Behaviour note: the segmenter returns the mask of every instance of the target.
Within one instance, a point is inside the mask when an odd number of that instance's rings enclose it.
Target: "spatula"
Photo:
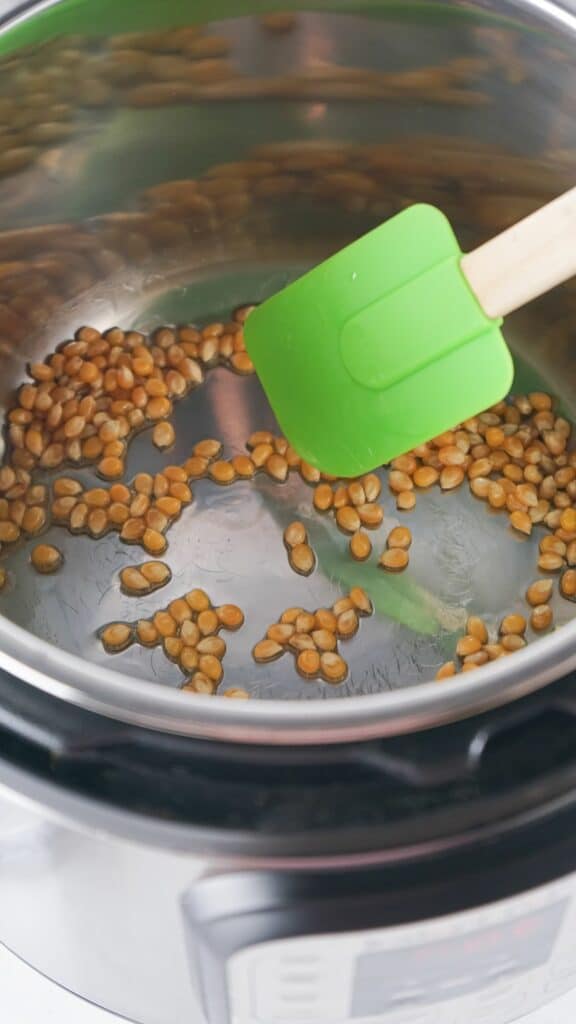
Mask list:
[[[465,256],[444,213],[425,204],[412,206],[351,244],[257,307],[245,323],[246,346],[281,427],[291,444],[303,458],[327,473],[348,478],[371,470],[480,412],[504,398],[513,383],[513,361],[500,329],[503,317],[576,274],[576,191],[576,187]]]

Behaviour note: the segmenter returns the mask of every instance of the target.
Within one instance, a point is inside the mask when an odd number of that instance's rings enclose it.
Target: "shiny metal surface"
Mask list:
[[[0,75],[4,149],[0,156],[0,216],[9,233],[0,235],[3,276],[0,304],[0,391],[7,402],[29,359],[41,358],[80,324],[148,328],[167,322],[201,322],[228,314],[236,304],[263,298],[309,265],[409,201],[439,202],[471,245],[574,182],[574,140],[569,105],[574,76],[571,48],[576,27],[567,8],[551,4],[485,3],[399,13],[376,4],[378,16],[302,12],[290,34],[268,34],[252,16],[211,24],[208,32],[226,40],[232,69],[211,68],[211,82],[173,87],[169,75],[182,74],[182,51],[152,34],[141,40],[146,71],[126,71],[138,48],[133,40],[64,37],[5,59]],[[296,479],[280,487],[262,479],[223,490],[203,481],[195,487],[196,502],[168,533],[172,584],[144,600],[125,597],[118,588],[118,568],[141,561],[140,549],[123,545],[111,534],[98,542],[53,528],[45,535],[65,551],[65,568],[52,578],[34,575],[28,565],[30,543],[6,557],[10,584],[0,597],[0,663],[31,684],[105,714],[170,731],[250,741],[304,742],[350,739],[426,727],[511,699],[543,685],[576,665],[574,605],[554,600],[558,631],[489,669],[441,686],[429,685],[471,609],[495,625],[502,613],[521,609],[523,592],[535,573],[537,538],[521,542],[466,492],[425,494],[407,520],[415,535],[409,574],[394,578],[348,560],[346,539],[311,510],[311,491]],[[194,586],[204,586],[216,603],[233,600],[246,611],[246,626],[229,640],[224,684],[245,686],[255,699],[248,703],[205,699],[176,692],[181,675],[161,654],[136,647],[114,658],[103,652],[95,632],[109,620],[142,618]],[[356,582],[366,586],[381,609],[343,649],[352,671],[342,687],[300,681],[287,657],[271,666],[254,666],[248,651],[288,604],[319,607]],[[222,368],[209,372],[207,383],[176,408],[177,448],[161,456],[144,433],[131,444],[127,475],[182,460],[201,436],[219,436],[230,453],[241,450],[249,431],[274,424],[256,379],[236,377]],[[308,160],[314,171],[280,199],[254,189],[245,202],[232,201],[236,186],[215,202],[208,219],[148,213],[146,190],[159,182],[207,175],[215,165],[262,155],[262,145],[274,146],[280,162]],[[511,320],[507,332],[517,360],[518,388],[542,386],[557,394],[567,414],[574,413],[576,370],[570,339],[576,292],[566,287]],[[294,515],[307,520],[320,568],[308,581],[289,573],[280,533]],[[368,156],[382,162],[376,191],[328,187],[321,154],[327,152],[360,172]],[[59,255],[57,277],[38,281],[38,252]],[[374,537],[376,551],[399,516],[385,488],[385,525]],[[53,121],[44,121],[47,94],[52,100]],[[5,264],[17,260],[31,266],[16,273]],[[77,474],[85,482],[96,477],[86,468]]]
[[[1,941],[39,971],[84,998],[140,1024],[201,1024],[206,1020],[191,965],[195,937],[190,934],[182,909],[183,898],[204,878],[252,870],[294,871],[311,866],[321,870],[386,864],[387,856],[379,851],[356,851],[319,858],[290,856],[290,848],[258,851],[259,837],[252,835],[243,846],[225,847],[221,833],[214,842],[177,823],[146,820],[65,791],[3,764],[0,794],[0,892],[3,907]],[[564,924],[550,956],[536,973],[505,969],[522,948],[522,932],[507,950],[508,961],[493,973],[468,1014],[472,1021],[485,1019],[486,1005],[491,1023],[503,1024],[567,991],[574,983],[573,939],[575,878],[572,872],[536,888],[456,914],[416,921],[402,929],[402,935],[421,943],[423,929],[434,932],[453,927],[462,942],[461,922],[468,919],[471,931],[481,931],[487,916],[493,933],[516,917],[531,914],[536,907],[565,902]],[[432,843],[393,851],[392,858],[430,855]],[[443,957],[445,934],[428,936],[436,956]],[[448,837],[447,846],[474,841],[479,833]],[[418,1003],[418,1013],[438,1013],[438,1001]],[[449,1024],[458,1023],[451,998],[444,1006]],[[385,929],[393,950],[399,929]],[[372,939],[375,931],[347,933]],[[257,988],[266,981],[266,973],[253,980]],[[513,829],[521,824],[513,816],[506,825]],[[395,1012],[381,1018],[397,1024]]]

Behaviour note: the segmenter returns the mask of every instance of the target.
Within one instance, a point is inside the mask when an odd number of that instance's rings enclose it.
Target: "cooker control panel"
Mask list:
[[[576,980],[576,959],[573,944],[576,915],[570,896],[573,886],[566,879],[471,910],[391,926],[341,930],[346,923],[346,904],[330,903],[327,917],[318,913],[314,898],[307,906],[297,899],[291,906],[285,891],[275,895],[267,885],[258,888],[258,874],[235,876],[239,902],[235,914],[231,886],[204,883],[184,900],[191,954],[210,1024],[433,1024],[460,1024],[467,1020],[489,1024],[502,1024],[531,1010],[571,987]]]
[[[463,922],[451,919],[399,929],[281,940],[237,952],[227,963],[227,980],[234,1024],[250,1024],[261,1021],[270,1024],[334,1024],[345,1021],[426,1024],[436,1024],[440,1012],[443,1024],[460,1024],[467,1018],[494,1023],[513,1005],[517,1010],[524,1002],[527,977],[548,962],[563,917],[564,905],[560,902],[509,919],[496,916],[494,909],[488,913],[488,920]]]

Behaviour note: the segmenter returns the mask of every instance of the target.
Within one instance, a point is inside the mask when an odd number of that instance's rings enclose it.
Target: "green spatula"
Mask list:
[[[502,317],[576,274],[576,187],[470,254],[463,255],[449,222],[437,208],[415,204],[332,257],[255,309],[246,323],[246,345],[274,411],[287,438],[303,458],[328,473],[345,477],[355,476],[387,462],[501,400],[511,388],[514,364],[501,332]]]

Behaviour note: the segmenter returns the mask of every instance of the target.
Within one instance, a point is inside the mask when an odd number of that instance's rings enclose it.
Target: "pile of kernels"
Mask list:
[[[41,484],[33,484],[31,475],[26,469],[14,468],[7,462],[0,469],[0,551],[4,545],[16,543],[22,536],[31,537],[38,535],[45,528],[47,521],[48,488]]]
[[[553,581],[550,579],[540,579],[533,582],[527,589],[525,597],[528,604],[532,610],[530,616],[530,626],[534,632],[541,632],[547,630],[553,624],[553,613],[549,603],[553,590]],[[563,594],[561,579],[560,589]]]
[[[410,511],[416,506],[416,497],[414,493],[414,488],[415,482],[407,471],[401,467],[413,466],[412,456],[402,456],[392,462],[392,467],[389,472],[388,481],[389,488],[396,496],[396,506],[399,511]],[[454,482],[452,486],[457,486],[462,481]],[[444,483],[440,484],[444,487]]]
[[[547,631],[553,626],[554,616],[550,601],[553,595],[554,583],[552,578],[540,578],[531,583],[526,590],[525,599],[530,609],[529,623],[520,613],[513,613],[504,617],[500,625],[497,642],[489,642],[487,626],[477,616],[470,616],[467,622],[466,633],[457,643],[456,653],[461,659],[461,670],[465,672],[518,650],[526,645],[525,633],[528,625],[537,634]],[[564,571],[559,582],[559,593],[568,600],[576,600],[576,570],[569,568]],[[437,672],[436,679],[441,680],[456,674],[458,670],[455,661],[448,661]]]
[[[576,539],[576,516],[572,507],[576,499],[576,451],[567,451],[572,426],[567,420],[554,414],[551,396],[540,391],[524,396],[518,396],[466,421],[459,427],[445,433],[392,462],[389,477],[389,488],[400,497],[416,488],[428,488],[436,483],[444,490],[451,490],[461,485],[466,479],[474,496],[487,502],[493,509],[507,511],[510,525],[518,532],[529,535],[536,524],[544,524],[565,547],[548,549],[545,543],[543,553],[561,554],[561,561],[551,559],[551,571],[561,568],[566,559],[568,545]],[[576,544],[570,555],[576,559]]]
[[[389,572],[400,572],[407,568],[409,561],[408,549],[410,548],[412,541],[412,535],[410,529],[401,525],[392,529],[387,538],[387,548],[381,557],[379,563],[380,567]]]
[[[288,554],[289,563],[293,571],[303,576],[309,576],[313,571],[316,565],[316,557],[313,550],[309,544],[307,532],[303,524],[298,521],[294,521],[285,528],[283,538]]]
[[[31,368],[37,384],[22,386],[17,406],[9,412],[9,460],[0,470],[0,544],[13,544],[23,535],[38,535],[48,524],[50,510],[53,523],[98,538],[115,529],[124,542],[140,544],[150,555],[160,556],[167,548],[165,533],[193,497],[189,482],[205,478],[221,485],[252,479],[261,471],[277,483],[284,483],[293,470],[314,489],[313,504],[318,513],[332,513],[339,529],[350,537],[349,553],[360,562],[372,556],[372,542],[362,527],[377,529],[383,521],[380,478],[373,472],[355,480],[337,480],[303,461],[285,439],[267,431],[256,431],[247,439],[248,454],[223,459],[221,442],[210,437],[195,444],[192,456],[179,466],[169,466],[155,475],[139,473],[129,486],[119,483],[87,489],[78,481],[66,476],[55,479],[51,504],[47,485],[32,483],[33,471],[55,467],[65,460],[96,463],[101,476],[105,459],[123,460],[131,434],[154,421],[153,442],[163,449],[175,442],[174,428],[164,417],[172,412],[172,403],[203,379],[203,370],[222,362],[239,372],[251,372],[253,367],[238,358],[244,353],[242,326],[253,306],[239,308],[230,324],[157,329],[149,344],[143,336],[113,328],[101,335],[86,327],[59,352]],[[417,490],[439,485],[446,492],[467,481],[473,495],[487,501],[492,509],[507,511],[511,528],[527,536],[538,523],[552,532],[540,538],[538,566],[542,572],[562,572],[559,591],[568,600],[576,597],[576,455],[568,450],[570,423],[554,413],[550,396],[538,391],[500,404],[391,462],[387,480],[399,511],[415,507]],[[465,636],[457,645],[463,672],[522,646],[524,640],[505,638],[474,650],[477,638]],[[121,585],[126,593],[145,594],[168,581],[170,569],[162,563],[152,562],[122,570]],[[293,570],[308,576],[317,564],[303,524],[295,521],[285,531],[284,538]],[[378,565],[389,573],[407,568],[412,535],[405,526],[392,529]],[[539,581],[530,588],[531,626],[536,633],[547,629],[553,620],[548,600],[535,600],[536,589],[548,581]],[[61,553],[49,546],[40,544],[30,560],[41,571],[54,571],[61,563]],[[112,624],[107,650],[121,650],[134,638],[124,624]],[[298,672],[313,678],[314,648],[303,647]],[[339,662],[323,674],[335,676],[343,669]],[[200,372],[181,374],[181,369],[194,365]],[[200,678],[186,688],[208,687]],[[441,678],[451,673],[450,662],[440,670]],[[151,636],[149,625],[142,621],[143,636]],[[51,420],[53,405],[62,407]]]
[[[576,593],[576,530],[576,452],[568,448],[572,426],[565,418],[554,415],[552,398],[541,391],[515,397],[470,420],[393,462],[390,483],[392,491],[409,486],[427,488],[438,482],[442,489],[449,490],[467,480],[472,494],[488,503],[491,509],[506,512],[511,528],[521,534],[529,536],[535,527],[540,526],[550,531],[539,540],[538,570],[561,574],[559,589],[561,596],[572,600]],[[549,603],[553,588],[551,579],[535,581],[528,589],[526,599],[531,608],[530,625],[536,634],[547,630],[553,624],[553,613]],[[463,662],[463,671],[523,646],[523,642],[504,638],[498,645],[488,645],[486,660],[480,650],[468,654],[474,660]],[[439,679],[457,671],[453,662],[439,669]]]
[[[110,531],[119,532],[122,541],[141,545],[149,554],[162,555],[167,547],[165,534],[185,506],[194,500],[189,482],[207,478],[223,486],[254,477],[259,471],[264,472],[276,482],[283,483],[290,469],[298,470],[306,481],[313,467],[289,454],[287,443],[281,438],[274,438],[267,432],[260,432],[249,439],[250,456],[238,455],[229,460],[221,459],[222,443],[214,439],[205,439],[194,444],[193,455],[181,465],[169,465],[153,476],[147,473],[138,473],[130,485],[119,483],[87,489],[77,480],[65,476],[57,478],[53,486],[54,499],[51,506],[53,524],[68,527],[73,533],[84,533],[97,539]],[[297,548],[295,541],[291,548],[291,564],[295,570],[306,576],[314,569],[315,558],[305,538]],[[17,540],[21,533],[10,524],[10,539]],[[254,438],[271,437],[271,442],[258,441],[254,444]],[[278,454],[281,447],[286,455]]]
[[[276,660],[289,651],[294,655],[296,670],[305,679],[321,679],[328,683],[337,684],[344,681],[348,673],[348,665],[338,652],[338,641],[352,638],[359,629],[359,618],[373,614],[372,602],[360,587],[353,587],[348,596],[336,601],[331,609],[321,608],[311,612],[299,607],[290,608],[283,612],[278,622],[268,628],[266,638],[258,642],[253,649],[253,657],[259,663],[268,663]]]
[[[526,619],[521,614],[513,613],[504,617],[499,626],[497,638],[491,642],[487,626],[479,616],[469,616],[466,625],[466,633],[457,642],[456,653],[461,663],[461,672],[467,672],[519,650],[526,645],[525,633],[527,628]],[[459,669],[454,661],[448,661],[437,671],[436,680],[442,680],[455,675]]]
[[[53,524],[66,527],[75,533],[84,533],[96,539],[111,531],[119,532],[123,542],[140,544],[151,555],[161,555],[168,546],[164,535],[184,507],[194,499],[189,483],[206,477],[222,486],[252,478],[261,471],[278,483],[284,483],[290,471],[297,471],[305,482],[316,487],[314,498],[317,508],[322,488],[327,488],[331,495],[330,502],[340,527],[346,532],[354,532],[349,549],[355,558],[367,558],[371,551],[365,551],[367,537],[358,527],[363,524],[374,530],[382,522],[383,510],[373,499],[380,493],[381,485],[375,473],[336,488],[333,495],[331,484],[318,482],[324,475],[300,458],[282,437],[275,437],[268,431],[257,431],[246,441],[250,455],[236,455],[231,460],[222,459],[222,442],[212,439],[201,440],[194,446],[192,456],[181,465],[171,465],[155,475],[140,472],[129,486],[119,482],[110,485],[85,489],[79,481],[67,476],[57,477],[53,485],[53,499],[50,505]],[[15,543],[23,532],[28,535],[41,532],[48,523],[47,511],[49,490],[45,485],[32,485],[30,472],[20,467],[14,468],[9,464],[0,469],[0,491],[4,487],[5,499],[0,498],[0,543]],[[293,568],[305,575],[314,570],[315,558],[305,540],[293,553]],[[244,307],[238,315],[245,318],[251,307]]]
[[[323,479],[333,483],[321,483],[316,487],[313,499],[314,506],[318,512],[332,512],[339,528],[346,534],[355,534],[364,526],[369,529],[376,529],[381,525],[383,518],[383,509],[377,502],[382,487],[379,477],[373,472],[361,478],[338,484],[334,477],[323,475]]]
[[[195,589],[174,600],[166,607],[156,612],[152,619],[142,619],[131,623],[121,622],[111,623],[100,631],[100,640],[108,653],[118,653],[134,642],[150,648],[161,644],[166,658],[178,664],[183,673],[190,678],[184,688],[199,693],[213,694],[224,676],[222,662],[226,651],[226,643],[218,634],[222,628],[231,632],[239,629],[244,621],[244,615],[237,606],[230,604],[214,607],[209,597],[203,590]]]
[[[98,473],[106,479],[118,479],[124,471],[127,442],[131,435],[150,424],[156,424],[154,441],[161,448],[174,443],[173,428],[165,421],[172,413],[173,403],[203,381],[204,368],[223,362],[238,373],[251,373],[254,369],[245,351],[242,326],[251,307],[245,307],[236,311],[230,323],[212,323],[200,330],[193,327],[159,328],[149,340],[140,332],[112,328],[103,334],[90,327],[83,327],[44,362],[31,364],[29,371],[34,383],[24,384],[19,390],[16,405],[8,414],[12,466],[29,472],[36,468],[55,469],[68,462],[77,465],[96,463]]]
[[[467,621],[465,635],[458,640],[456,647],[456,653],[461,660],[461,671],[466,672],[519,650],[526,645],[527,641],[525,636],[528,624],[536,634],[547,630],[553,625],[553,613],[549,603],[553,590],[553,581],[549,579],[538,579],[528,586],[525,596],[527,602],[531,609],[529,624],[521,613],[512,613],[505,616],[500,623],[496,640],[491,642],[486,624],[477,616],[470,616]],[[457,665],[453,660],[443,664],[436,674],[437,681],[457,674]]]
[[[258,470],[263,470],[273,479],[280,483],[284,483],[287,479],[290,471],[295,469],[299,471],[305,481],[309,475],[319,474],[316,479],[320,479],[320,475],[316,469],[303,461],[283,437],[276,437],[269,431],[264,430],[253,432],[245,444],[250,453],[249,457],[253,467],[252,474],[247,472],[243,475],[253,475]],[[244,459],[244,456],[238,456],[237,459]]]
[[[140,565],[126,567],[120,571],[121,588],[124,593],[135,596],[144,596],[164,586],[170,582],[172,575],[170,568],[167,564],[159,561],[148,561]]]
[[[53,523],[67,527],[72,533],[85,533],[96,539],[111,531],[119,532],[121,541],[131,544],[139,544],[150,554],[156,556],[163,554],[167,547],[165,534],[169,527],[180,515],[182,508],[193,501],[193,494],[188,484],[189,475],[183,466],[167,466],[158,474],[138,473],[129,487],[119,482],[107,487],[85,488],[78,481],[63,476],[54,482],[55,498],[51,507]]]
[[[340,531],[351,535],[349,549],[351,556],[358,561],[366,561],[372,553],[372,544],[363,527],[376,530],[381,524],[383,519],[383,508],[376,502],[381,492],[381,483],[377,474],[371,473],[361,478],[334,486],[329,482],[322,482],[317,485],[314,492],[313,503],[316,510],[321,513],[332,512]],[[323,474],[323,481],[335,480]]]

